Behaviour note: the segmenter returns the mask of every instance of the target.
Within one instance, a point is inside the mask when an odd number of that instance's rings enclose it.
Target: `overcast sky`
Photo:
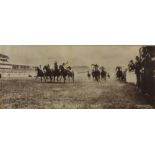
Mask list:
[[[52,46],[42,45],[37,45],[33,46],[29,45],[23,45],[21,46],[15,45],[13,46],[0,46],[0,53],[8,55],[10,58],[10,63],[25,64],[31,65],[48,64],[52,65],[54,61],[59,61],[57,62],[62,63],[64,61],[69,61],[69,62],[71,66],[78,65],[91,65],[92,63],[96,63],[100,65],[110,66],[123,65],[127,65],[130,59],[134,59],[137,54],[138,56],[138,50],[140,46],[93,46],[95,45],[89,46],[56,46],[50,45]]]

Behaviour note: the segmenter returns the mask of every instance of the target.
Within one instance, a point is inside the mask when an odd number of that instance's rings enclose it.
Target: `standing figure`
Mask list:
[[[154,69],[154,64],[152,62],[151,57],[149,53],[147,53],[143,61],[144,68],[144,72],[143,87],[143,92],[146,92],[150,94],[151,95],[153,95],[154,85],[153,79],[154,71],[153,73]]]
[[[140,59],[137,55],[136,57],[135,60],[136,58],[135,67],[135,71],[137,83],[136,81],[137,84],[137,87],[140,88],[141,82],[140,69],[141,71],[142,65]]]

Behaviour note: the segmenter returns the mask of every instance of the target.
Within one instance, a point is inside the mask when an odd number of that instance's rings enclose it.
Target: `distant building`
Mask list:
[[[24,64],[17,64],[9,63],[10,58],[6,55],[2,54],[0,54],[0,74],[3,78],[3,76],[9,76],[10,78],[10,75],[17,76],[26,76],[32,73],[34,73],[35,69],[35,66],[26,65]]]
[[[0,61],[3,62],[8,62],[9,57],[3,54],[0,54]]]

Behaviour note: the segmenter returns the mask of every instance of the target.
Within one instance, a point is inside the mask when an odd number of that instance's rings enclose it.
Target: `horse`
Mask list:
[[[126,77],[127,69],[126,69],[122,71],[122,67],[116,67],[117,73],[116,71],[116,76],[118,80],[126,82]]]
[[[105,70],[101,70],[101,79],[102,79],[106,80],[107,72]]]
[[[67,76],[70,82],[70,80],[71,78],[74,83],[74,72],[71,68],[70,66],[68,67],[67,68]]]
[[[92,76],[95,81],[95,71],[92,71]]]
[[[124,69],[126,70],[122,71],[123,76],[122,77],[122,81],[127,82],[127,77],[126,79],[128,69]]]
[[[42,81],[42,77],[46,83],[45,73],[38,67],[37,66],[35,70],[37,71],[36,81],[39,76],[41,79],[41,83]]]
[[[59,77],[60,75],[62,79],[63,76],[64,82],[65,84],[66,81],[66,77],[69,76],[68,70],[63,67],[65,66],[61,65],[59,67]]]
[[[123,76],[122,67],[117,66],[116,69],[116,78],[121,81],[123,78]]]
[[[94,70],[93,72],[92,70],[92,75],[94,79],[94,80],[99,81],[100,80],[100,76],[101,74],[99,70]]]
[[[123,72],[120,70],[118,70],[116,74],[117,79],[121,81],[123,78]]]
[[[61,77],[61,71],[58,67],[58,69],[55,69],[51,70],[54,82],[55,82],[55,77],[58,83],[59,80],[60,75]]]
[[[49,65],[45,65],[43,68],[44,71],[45,69],[45,73],[44,73],[47,80],[49,76],[50,80],[51,82],[53,78],[52,79],[53,75],[53,71],[51,70]]]

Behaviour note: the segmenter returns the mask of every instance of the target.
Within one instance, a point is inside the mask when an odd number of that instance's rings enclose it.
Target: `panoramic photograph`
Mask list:
[[[115,46],[97,45],[4,45],[0,45],[0,108],[3,109],[151,109],[155,108],[155,46],[134,46],[130,45],[124,46],[119,45]]]

